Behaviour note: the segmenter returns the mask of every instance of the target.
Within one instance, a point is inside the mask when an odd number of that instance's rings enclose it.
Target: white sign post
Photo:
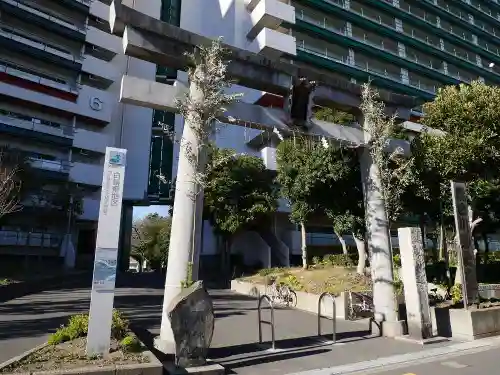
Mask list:
[[[122,205],[122,198],[126,158],[126,149],[107,147],[105,157],[97,236],[94,265],[87,344],[86,351],[89,356],[106,354],[109,352],[112,320],[112,315],[115,285]]]

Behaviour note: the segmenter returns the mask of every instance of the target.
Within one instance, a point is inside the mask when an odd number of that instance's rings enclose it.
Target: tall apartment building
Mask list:
[[[395,92],[419,97],[423,103],[432,99],[440,86],[464,83],[479,79],[489,84],[500,84],[500,2],[495,0],[235,0],[179,0],[181,9],[179,24],[181,28],[210,37],[223,37],[226,43],[274,58],[286,60],[329,72],[357,83],[371,81],[374,86]],[[296,229],[288,220],[288,208],[282,203],[271,228],[261,233],[242,233],[234,243],[233,250],[244,254],[245,262],[280,263],[280,259],[272,260],[270,254],[288,252],[292,257],[300,254],[300,237]],[[239,152],[261,156],[269,169],[276,169],[274,140],[263,144],[258,131],[228,126],[218,132],[216,142],[219,146],[232,148]],[[234,87],[235,91],[243,92],[245,101],[267,106],[282,106],[283,98],[242,87]],[[310,227],[308,237],[309,245],[333,244],[335,240],[329,227]],[[205,223],[202,255],[208,256],[217,253],[209,225]],[[176,133],[182,130],[182,119],[176,118]],[[415,116],[421,116],[420,110],[416,107]],[[178,148],[174,147],[174,155],[178,155]],[[173,176],[177,169],[174,161]],[[186,79],[181,72],[179,79]]]
[[[36,196],[42,188],[57,195],[59,187],[70,185],[83,197],[82,212],[70,220],[74,246],[82,257],[91,256],[94,250],[103,168],[103,159],[106,146],[122,147],[128,149],[124,194],[123,227],[125,232],[130,229],[132,217],[132,205],[148,203],[149,164],[153,111],[148,109],[118,104],[121,77],[125,73],[148,79],[155,79],[156,65],[124,56],[121,39],[109,33],[109,0],[0,0],[0,145],[22,150],[28,158],[40,182],[39,188],[32,193]],[[69,228],[65,225],[37,218],[36,213],[41,210],[40,203],[29,200],[21,212],[3,218],[0,233],[0,252],[13,251],[17,254],[57,255],[61,237]],[[135,0],[134,5],[138,10],[156,17],[160,16],[162,0]],[[123,235],[123,244],[126,248],[128,236]]]

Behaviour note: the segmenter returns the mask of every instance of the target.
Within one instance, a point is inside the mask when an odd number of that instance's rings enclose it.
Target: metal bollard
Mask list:
[[[271,345],[272,343],[271,349],[274,350],[276,349],[275,344],[275,337],[274,314],[274,307],[272,302],[269,296],[265,295],[263,295],[259,298],[258,307],[258,324],[259,340],[259,344],[263,344],[262,337],[262,323],[269,324],[271,327]],[[271,313],[271,320],[269,321],[262,320],[261,315],[262,301],[265,299],[268,303],[270,307]]]
[[[327,292],[325,292],[320,295],[318,302],[318,310],[317,315],[318,319],[317,324],[318,334],[317,334],[319,339],[322,336],[321,331],[321,318],[329,318],[325,316],[322,316],[321,311],[321,306],[322,300],[326,297],[330,297],[332,301],[332,336],[332,343],[336,343],[336,311],[335,296]]]

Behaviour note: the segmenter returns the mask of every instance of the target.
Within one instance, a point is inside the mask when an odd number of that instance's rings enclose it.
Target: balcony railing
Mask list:
[[[19,128],[52,135],[64,137],[72,137],[74,133],[74,129],[70,126],[66,126],[52,122],[47,122],[49,121],[42,122],[42,120],[12,113],[6,114],[4,111],[0,110],[0,123]]]
[[[10,39],[53,54],[71,61],[82,63],[82,56],[80,55],[76,56],[70,52],[59,47],[41,42],[37,36],[31,33],[26,32],[20,33],[16,31],[9,29],[5,27],[0,27],[0,36]]]
[[[42,12],[38,10],[25,5],[19,1],[11,0],[2,0],[2,1],[25,11],[46,19],[50,21],[58,24],[67,28],[84,33],[87,31],[84,27],[79,27],[62,19],[62,18],[47,14]]]
[[[384,46],[365,39],[358,38],[354,36],[347,36],[345,30],[342,30],[328,26],[326,18],[322,21],[305,14],[303,10],[295,13],[297,18],[333,32],[342,34],[342,35],[373,46],[389,53],[425,67],[439,72],[444,75],[469,83],[471,80],[467,78],[456,75],[449,72],[447,73],[440,69],[438,69],[409,58],[400,56],[392,51],[384,48]],[[485,74],[489,75],[494,74],[500,76],[496,72],[478,65],[473,62],[458,55],[454,51],[453,53],[447,49],[443,49],[415,35],[414,30],[410,33],[403,31],[398,31],[394,26],[383,23],[380,17],[378,20],[370,17],[351,9],[350,12],[368,20],[377,22],[384,27],[391,29],[393,32],[405,35],[421,42],[432,48],[446,53],[466,64],[471,64],[479,68],[484,70]],[[324,0],[330,3],[333,0]],[[335,3],[333,4],[337,5],[339,4]]]
[[[57,248],[60,246],[62,239],[62,235],[52,233],[11,231],[2,230],[0,233],[0,246],[13,246],[34,247],[53,248]]]
[[[385,70],[381,70],[376,68],[370,67],[368,63],[364,64],[354,63],[356,64],[349,63],[348,58],[336,54],[330,51],[326,48],[321,50],[312,46],[307,46],[304,41],[297,41],[297,49],[327,59],[340,63],[348,67],[354,67],[358,69],[385,79],[416,88],[429,93],[435,95],[437,91],[437,86],[433,86],[427,85],[418,81],[414,81],[404,82],[402,75],[396,75]]]
[[[54,172],[65,173],[65,174],[69,173],[71,168],[71,164],[69,161],[59,160],[49,160],[37,157],[29,157],[30,163],[33,168],[41,169]]]
[[[32,82],[37,83],[41,85],[54,88],[63,91],[69,92],[74,94],[78,94],[78,89],[76,86],[54,77],[48,78],[43,77],[37,74],[27,72],[22,68],[10,63],[0,62],[0,72],[1,72],[20,78],[28,80]]]
[[[470,80],[460,78],[445,72],[441,69],[437,69],[429,65],[421,63],[417,61],[404,56],[400,56],[396,53],[392,51],[385,48],[383,44],[379,44],[372,42],[365,38],[359,38],[353,35],[352,36],[348,35],[345,30],[338,29],[328,25],[325,18],[323,22],[304,14],[303,12],[295,15],[303,21],[322,28],[329,31],[342,36],[342,37],[349,38],[356,41],[376,48],[399,59],[405,60],[422,67],[423,68],[428,69],[440,74],[462,80],[466,82],[470,82]]]

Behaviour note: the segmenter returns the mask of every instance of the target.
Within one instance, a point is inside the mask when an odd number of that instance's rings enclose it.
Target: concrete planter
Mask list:
[[[231,280],[231,290],[244,295],[252,296],[257,298],[266,293],[266,285],[254,284],[249,282],[245,282],[237,280]],[[300,310],[317,314],[319,295],[300,291],[296,291],[297,297],[297,304],[296,308]],[[336,310],[336,318],[346,319],[348,312],[348,293],[341,292],[340,295],[335,298]],[[329,298],[324,298],[322,301],[321,311],[322,315],[332,318],[333,314],[332,303]]]
[[[500,335],[500,307],[493,307],[481,309],[468,309],[470,310],[461,309],[431,308],[431,316],[434,333],[439,336],[468,341],[487,337]]]
[[[30,373],[30,375],[78,375],[82,374],[95,375],[132,375],[136,374],[145,375],[163,375],[163,365],[151,352],[147,351],[147,352],[142,353],[149,358],[149,363],[142,363],[122,365],[111,365],[99,367],[95,366],[89,366],[78,368],[67,369],[47,371],[35,371]],[[0,364],[0,370],[19,361],[42,348],[48,344],[43,344],[5,362]],[[3,373],[6,375],[18,375],[21,373]]]

